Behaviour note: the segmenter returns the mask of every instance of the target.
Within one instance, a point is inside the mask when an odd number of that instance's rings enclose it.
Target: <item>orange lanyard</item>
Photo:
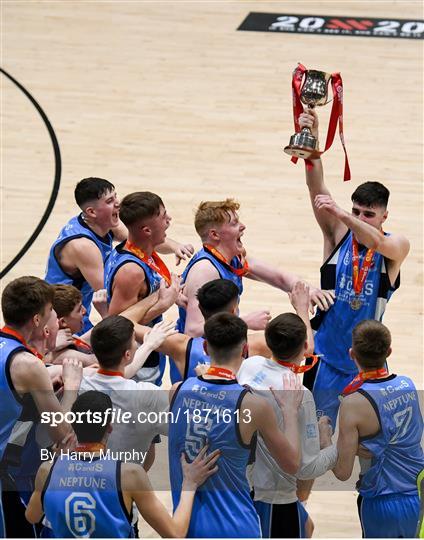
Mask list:
[[[107,370],[101,368],[97,370],[97,373],[108,376],[120,376],[124,378],[125,378],[124,374],[123,373],[119,371],[115,371]]]
[[[344,396],[348,395],[354,392],[359,389],[366,380],[371,379],[381,379],[385,378],[390,374],[386,368],[381,368],[379,369],[373,370],[365,372],[360,372],[343,390],[341,395]]]
[[[354,236],[352,236],[352,276],[353,288],[356,295],[360,294],[363,288],[367,275],[372,264],[373,258],[375,251],[374,249],[368,249],[363,261],[361,269],[359,269],[359,260],[360,262],[358,242]]]
[[[77,337],[73,336],[73,341],[76,346],[87,351],[91,352],[92,350],[91,346],[88,343],[81,339]]]
[[[206,373],[206,375],[217,376],[223,378],[227,380],[235,380],[236,376],[232,370],[213,365],[214,366],[210,366]]]
[[[80,443],[76,446],[75,451],[80,453],[89,452],[98,452],[105,449],[106,448],[105,444],[96,442],[97,443]]]
[[[306,372],[313,368],[315,366],[319,359],[320,355],[310,355],[312,356],[308,357],[313,359],[312,363],[309,365],[299,365],[294,363],[282,361],[283,360],[275,359],[275,360],[278,364],[285,367],[289,369],[294,373],[297,374],[301,374]]]
[[[204,249],[214,256],[217,259],[221,262],[227,267],[235,274],[240,277],[242,277],[248,273],[249,269],[248,263],[246,259],[238,255],[238,258],[243,267],[237,268],[231,265],[231,261],[229,262],[217,249],[212,246],[208,244],[203,244]]]
[[[43,361],[43,355],[37,351],[34,347],[30,346],[22,335],[22,334],[6,325],[1,330],[2,332],[12,336],[16,338],[35,356],[39,359]]]
[[[125,244],[124,249],[132,253],[158,274],[165,279],[168,286],[171,282],[171,275],[169,270],[164,262],[154,250],[150,258],[139,248],[129,241],[127,240]]]

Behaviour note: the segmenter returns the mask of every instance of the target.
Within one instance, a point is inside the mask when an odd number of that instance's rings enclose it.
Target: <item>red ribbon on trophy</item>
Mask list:
[[[340,73],[327,74],[322,72],[307,70],[300,62],[293,73],[292,82],[293,104],[293,114],[295,130],[296,133],[290,138],[290,145],[285,148],[285,152],[292,155],[291,161],[297,164],[298,157],[303,157],[307,154],[309,148],[309,156],[304,158],[308,169],[313,168],[313,163],[308,157],[317,158],[329,149],[333,143],[337,127],[339,124],[339,134],[345,156],[344,181],[350,180],[351,176],[347,153],[344,139],[343,126],[343,83]],[[326,86],[331,79],[333,98],[333,103],[330,117],[325,146],[324,151],[318,151],[314,146],[309,147],[308,144],[314,137],[309,135],[307,144],[300,135],[305,131],[301,129],[299,123],[299,117],[303,112],[303,107],[302,102],[311,107],[327,103],[327,93]],[[311,97],[311,89],[307,88],[309,91],[308,98],[304,98],[305,86],[310,86],[307,80],[309,73],[318,75],[315,80],[323,94],[318,97]],[[302,85],[305,75],[306,78]],[[314,79],[311,75],[310,79]]]

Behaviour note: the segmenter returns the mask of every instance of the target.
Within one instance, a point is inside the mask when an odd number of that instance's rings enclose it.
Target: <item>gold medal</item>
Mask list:
[[[362,301],[359,297],[355,296],[351,299],[350,304],[351,308],[354,310],[359,310],[362,305]]]

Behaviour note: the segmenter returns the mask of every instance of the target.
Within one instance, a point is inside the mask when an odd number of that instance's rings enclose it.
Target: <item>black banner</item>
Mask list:
[[[345,36],[414,39],[423,39],[424,25],[424,20],[398,19],[380,19],[363,17],[329,16],[261,13],[257,12],[250,12],[237,30],[248,31],[275,32]]]

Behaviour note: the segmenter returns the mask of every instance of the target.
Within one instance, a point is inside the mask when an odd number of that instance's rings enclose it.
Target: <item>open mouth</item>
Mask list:
[[[240,249],[241,248],[243,247],[243,244],[241,238],[242,237],[244,233],[241,233],[237,239],[237,245]]]

